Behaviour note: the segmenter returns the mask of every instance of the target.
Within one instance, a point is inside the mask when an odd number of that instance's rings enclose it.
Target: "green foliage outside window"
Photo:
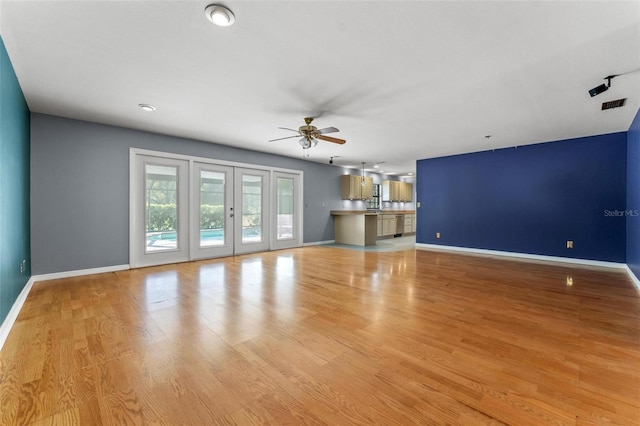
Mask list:
[[[224,228],[224,221],[225,219],[224,214],[225,214],[223,205],[215,205],[201,204],[200,229],[220,229]]]
[[[176,214],[177,210],[175,204],[149,204],[147,207],[147,232],[170,231],[176,230],[177,224]]]
[[[171,231],[176,230],[177,224],[177,220],[176,215],[177,209],[175,204],[148,204],[147,232]],[[220,229],[224,227],[224,208],[220,205],[201,205],[200,229]]]

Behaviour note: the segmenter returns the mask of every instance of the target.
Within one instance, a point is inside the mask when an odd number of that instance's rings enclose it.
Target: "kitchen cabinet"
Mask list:
[[[396,183],[395,181],[391,181],[385,180],[383,181],[382,182],[382,201],[385,202],[392,201],[393,196],[397,193],[396,192],[395,187]],[[393,194],[392,192],[393,189]]]
[[[399,190],[400,201],[408,202],[412,200],[413,186],[411,183],[403,182],[401,182],[400,192]]]
[[[411,233],[412,231],[413,215],[408,215],[407,213],[404,218],[404,232],[402,233]]]
[[[370,177],[365,177],[358,175],[341,175],[341,184],[342,200],[365,200],[373,197],[373,179]]]
[[[388,211],[378,215],[377,222],[377,235],[379,238],[393,236],[398,234],[403,235],[415,233],[415,213],[401,211],[396,213],[392,211]]]
[[[365,183],[364,185],[360,184],[361,188],[361,195],[363,200],[367,200],[372,198],[373,196],[373,178],[369,177],[361,177],[360,183],[363,179]]]
[[[382,235],[384,236],[395,235],[397,232],[397,215],[391,215],[383,214],[382,217]]]
[[[415,233],[416,227],[416,216],[417,215],[408,213],[404,215],[404,219],[403,232],[405,234],[411,233]]]
[[[386,180],[382,182],[382,201],[387,201],[396,202],[398,201],[403,202],[412,201],[413,187],[412,183]]]

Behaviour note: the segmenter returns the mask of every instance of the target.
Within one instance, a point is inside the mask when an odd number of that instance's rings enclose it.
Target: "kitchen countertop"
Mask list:
[[[334,216],[351,215],[378,215],[378,212],[373,210],[368,210],[370,211],[364,210],[333,210],[329,213]]]
[[[382,215],[405,214],[415,214],[415,210],[383,210],[379,211],[375,210],[333,210],[329,213],[334,216],[349,215],[375,215],[373,216]]]

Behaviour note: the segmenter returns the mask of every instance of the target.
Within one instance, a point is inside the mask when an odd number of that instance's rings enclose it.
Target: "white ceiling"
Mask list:
[[[345,146],[324,142],[311,149],[309,160],[327,163],[330,156],[338,156],[336,164],[356,166],[384,161],[383,169],[401,174],[415,170],[415,160],[419,159],[627,130],[640,105],[640,71],[614,78],[610,91],[591,99],[586,91],[602,83],[605,76],[640,69],[640,2],[592,1],[497,2],[363,1],[224,1],[236,16],[235,26],[225,28],[213,26],[203,15],[208,1],[0,1],[0,31],[31,111],[168,134],[295,157],[303,155],[296,139],[267,143],[269,139],[291,135],[278,126],[297,128],[305,116],[318,116],[314,124],[320,127],[334,126],[342,130],[333,136],[347,139]],[[602,101],[628,97],[626,107],[601,112]],[[151,114],[138,109],[138,103],[152,103],[158,109]]]

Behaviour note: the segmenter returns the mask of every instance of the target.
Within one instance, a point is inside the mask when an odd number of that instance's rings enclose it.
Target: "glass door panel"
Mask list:
[[[239,254],[257,251],[269,250],[269,184],[269,171],[235,168],[235,197],[236,203],[235,208],[239,215],[235,221],[235,253]]]
[[[283,172],[273,172],[273,192],[274,196],[272,201],[274,212],[271,226],[275,231],[273,240],[271,242],[271,249],[280,249],[302,246],[302,178],[300,174],[287,173]]]
[[[242,243],[257,242],[262,242],[262,210],[263,212],[262,195],[263,177],[259,176],[243,174],[241,183],[242,191],[242,225]]]
[[[188,161],[141,155],[136,155],[134,160],[131,181],[131,242],[130,263],[134,267],[180,262],[189,260],[188,211]]]
[[[201,248],[215,246],[224,245],[225,239],[225,224],[226,220],[225,209],[225,195],[224,191],[226,184],[226,174],[222,173],[204,170],[200,170],[200,185],[199,226],[200,230],[199,235],[199,245]]]
[[[146,163],[145,168],[145,222],[146,240],[145,249],[146,253],[178,249],[178,167],[172,166],[164,166]]]
[[[192,211],[192,259],[210,257],[226,256],[233,254],[233,168],[229,167],[202,163],[194,163],[193,180],[192,187],[194,193],[192,197],[193,206]]]
[[[294,188],[294,179],[286,177],[276,177],[276,240],[286,240],[294,238],[293,226],[294,224],[294,196],[293,192]]]

